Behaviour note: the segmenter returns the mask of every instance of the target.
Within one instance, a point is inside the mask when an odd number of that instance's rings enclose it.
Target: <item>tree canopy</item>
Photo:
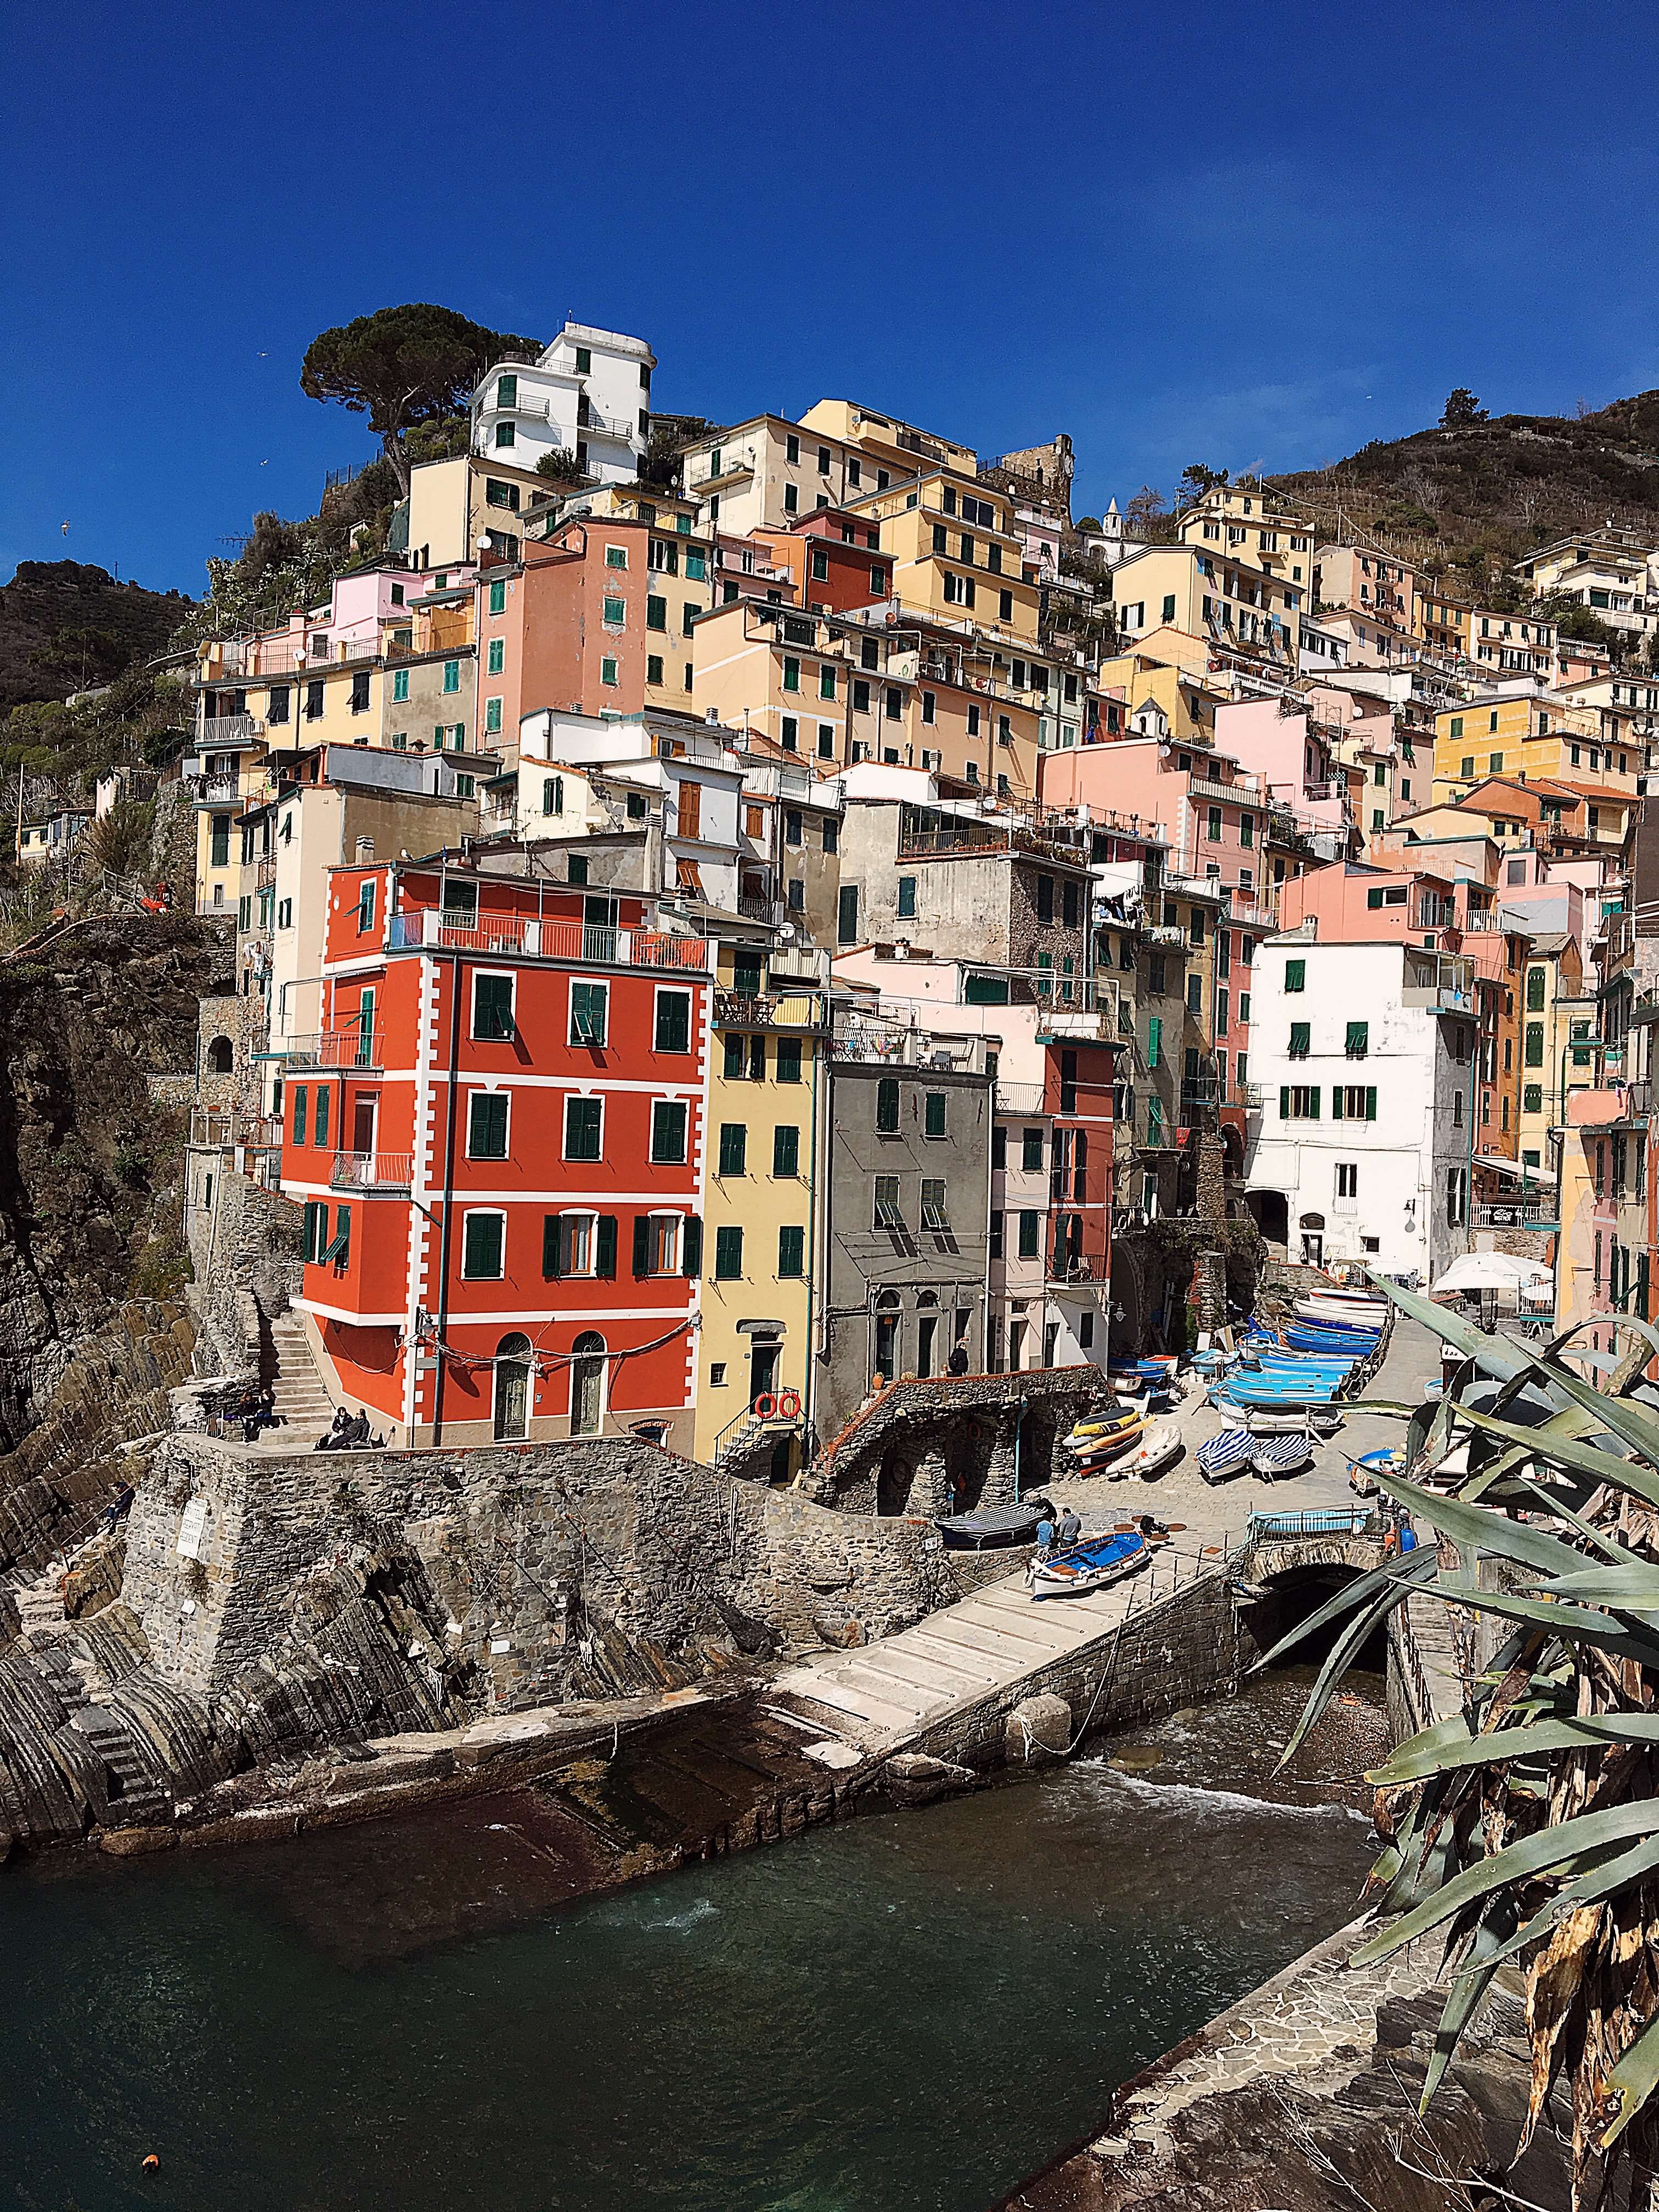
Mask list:
[[[448,308],[419,302],[386,308],[318,334],[307,349],[301,368],[301,388],[307,396],[366,413],[405,495],[409,487],[409,465],[404,434],[414,426],[465,412],[475,386],[490,366],[507,351],[540,351],[536,341],[490,330]]]

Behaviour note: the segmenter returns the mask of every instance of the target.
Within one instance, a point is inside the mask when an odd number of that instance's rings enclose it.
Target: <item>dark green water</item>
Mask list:
[[[1266,1743],[1282,1734],[1297,1692],[1270,1684],[1249,1703],[1149,1732],[1133,1774],[1097,1761],[913,1814],[869,1819],[557,1913],[548,1910],[545,1873],[503,1801],[273,1849],[0,1876],[0,2203],[49,2212],[106,2212],[130,2206],[264,2212],[416,2206],[454,2212],[768,2212],[976,2211],[1101,2118],[1114,2086],[1348,1916],[1369,1858],[1367,1824],[1334,1804],[1263,1802]]]

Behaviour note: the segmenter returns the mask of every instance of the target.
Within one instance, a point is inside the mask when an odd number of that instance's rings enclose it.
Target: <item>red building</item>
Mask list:
[[[446,860],[333,870],[323,969],[324,1032],[288,1054],[283,1188],[307,1208],[303,1307],[334,1392],[402,1444],[465,1443],[633,1430],[690,1449],[695,1370],[690,1329],[702,1240],[696,1207],[704,1132],[709,981],[705,940],[657,932],[642,898],[590,899],[523,872],[522,855],[495,850],[483,867]]]

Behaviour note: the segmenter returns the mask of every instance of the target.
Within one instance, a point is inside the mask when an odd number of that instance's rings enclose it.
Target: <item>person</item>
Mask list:
[[[1041,1559],[1046,1559],[1050,1556],[1054,1549],[1056,1532],[1054,1522],[1049,1517],[1045,1517],[1039,1522],[1036,1532],[1037,1556]]]
[[[106,1510],[105,1521],[105,1534],[112,1534],[122,1518],[130,1513],[136,1497],[135,1487],[129,1482],[123,1481],[118,1486]]]
[[[1060,1544],[1062,1548],[1066,1548],[1078,1542],[1081,1531],[1081,1522],[1074,1509],[1069,1505],[1062,1511],[1057,1531]]]
[[[947,1373],[952,1376],[964,1376],[969,1370],[969,1358],[965,1343],[959,1340],[954,1346],[947,1359]]]

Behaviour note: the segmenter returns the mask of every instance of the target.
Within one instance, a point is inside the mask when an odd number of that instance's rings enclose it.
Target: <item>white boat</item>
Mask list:
[[[1144,1478],[1160,1473],[1181,1455],[1183,1447],[1181,1433],[1174,1421],[1156,1422],[1142,1434],[1135,1449],[1122,1458],[1112,1462],[1109,1471],[1113,1478]]]

